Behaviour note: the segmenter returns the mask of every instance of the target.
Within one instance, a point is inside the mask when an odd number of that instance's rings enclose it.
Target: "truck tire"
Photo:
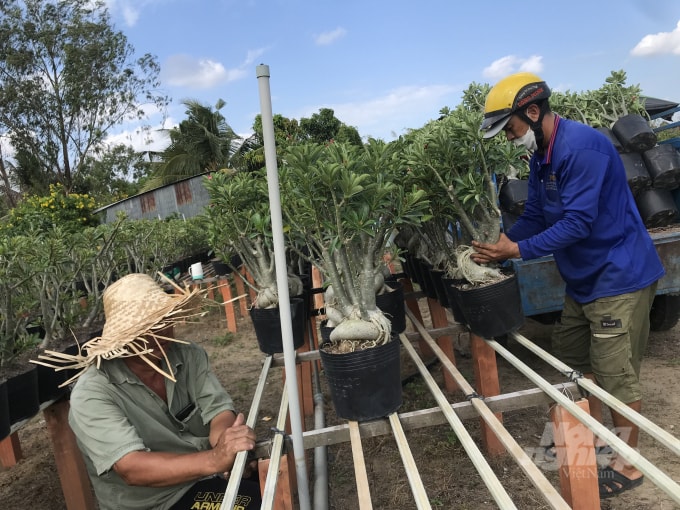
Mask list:
[[[553,325],[559,321],[561,317],[561,310],[556,311],[546,312],[530,316],[530,318],[541,324],[546,325]]]
[[[664,294],[660,294],[655,296],[652,307],[650,311],[650,331],[666,331],[674,327],[677,323],[680,316],[680,295]]]

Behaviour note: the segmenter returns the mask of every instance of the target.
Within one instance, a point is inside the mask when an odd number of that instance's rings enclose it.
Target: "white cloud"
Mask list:
[[[300,117],[307,117],[324,107],[333,108],[336,117],[346,124],[357,128],[361,136],[371,136],[387,140],[402,134],[405,130],[420,127],[430,120],[438,117],[440,108],[452,104],[451,94],[460,92],[461,88],[448,85],[432,85],[428,86],[405,86],[389,91],[385,95],[358,102],[332,104],[308,109]]]
[[[637,56],[641,57],[654,55],[669,54],[673,54],[680,55],[680,20],[672,32],[660,32],[656,34],[651,34],[644,36],[636,46],[630,52],[632,56]]]
[[[339,27],[334,30],[316,35],[314,37],[315,44],[320,45],[328,45],[332,43],[346,35],[347,31],[341,27]]]
[[[144,127],[139,125],[135,126],[130,123],[125,130],[107,137],[105,143],[111,146],[119,145],[119,144],[131,146],[136,152],[154,151],[158,152],[164,150],[169,144],[170,139],[166,131],[179,124],[172,118],[166,118],[163,123],[156,126],[148,127]]]
[[[510,74],[517,72],[530,72],[538,74],[542,72],[543,68],[543,56],[533,55],[527,58],[521,58],[514,55],[507,55],[493,62],[483,70],[483,76],[493,81],[496,81]]]
[[[171,86],[175,86],[202,89],[210,88],[218,84],[234,79],[238,79],[239,75],[227,71],[221,63],[205,58],[195,58],[185,54],[179,54],[168,57],[162,67],[161,76],[164,82]]]
[[[126,26],[131,27],[135,26],[140,16],[141,9],[150,2],[146,1],[116,0],[104,0],[104,3],[109,11],[110,12],[116,15],[120,15],[123,19]]]
[[[162,66],[161,79],[169,85],[194,89],[208,89],[226,83],[236,81],[248,76],[250,66],[258,57],[264,53],[265,48],[248,51],[245,61],[236,68],[228,69],[221,63],[208,58],[197,58],[184,54],[179,54],[168,57]]]

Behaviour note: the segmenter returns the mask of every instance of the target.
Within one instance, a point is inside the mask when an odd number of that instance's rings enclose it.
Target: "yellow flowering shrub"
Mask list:
[[[61,184],[50,185],[48,196],[28,196],[15,208],[11,210],[0,228],[4,234],[21,233],[31,230],[44,230],[54,225],[68,231],[76,231],[89,226],[96,226],[99,222],[92,212],[98,207],[93,197],[86,194],[68,193]]]

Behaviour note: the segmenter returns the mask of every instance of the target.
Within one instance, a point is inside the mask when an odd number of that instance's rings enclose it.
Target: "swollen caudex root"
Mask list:
[[[277,288],[275,284],[274,285],[261,289],[256,299],[254,304],[256,308],[265,309],[278,307],[279,299]],[[300,295],[304,292],[302,281],[297,275],[288,274],[288,282],[289,296],[291,297]]]
[[[357,318],[346,318],[336,326],[330,334],[330,338],[332,345],[329,350],[332,352],[341,353],[351,352],[382,345],[390,341],[391,335],[391,324],[388,318],[379,310],[369,311],[369,321],[365,321]]]
[[[471,255],[476,252],[473,247],[465,246],[459,246],[456,251],[457,263],[459,269],[465,279],[472,284],[482,284],[500,280],[505,277],[498,269],[478,264],[471,259]]]
[[[269,287],[263,289],[259,292],[255,301],[255,307],[262,309],[273,308],[277,307],[279,302],[278,293],[276,292],[276,288]]]

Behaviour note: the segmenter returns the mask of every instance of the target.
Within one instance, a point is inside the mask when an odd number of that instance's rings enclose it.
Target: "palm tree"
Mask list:
[[[146,191],[203,173],[229,167],[230,159],[237,149],[240,139],[228,124],[220,111],[227,103],[220,98],[213,109],[194,100],[185,100],[187,118],[176,127],[169,130],[170,144],[160,155],[162,160],[154,166],[152,174],[142,191]]]

